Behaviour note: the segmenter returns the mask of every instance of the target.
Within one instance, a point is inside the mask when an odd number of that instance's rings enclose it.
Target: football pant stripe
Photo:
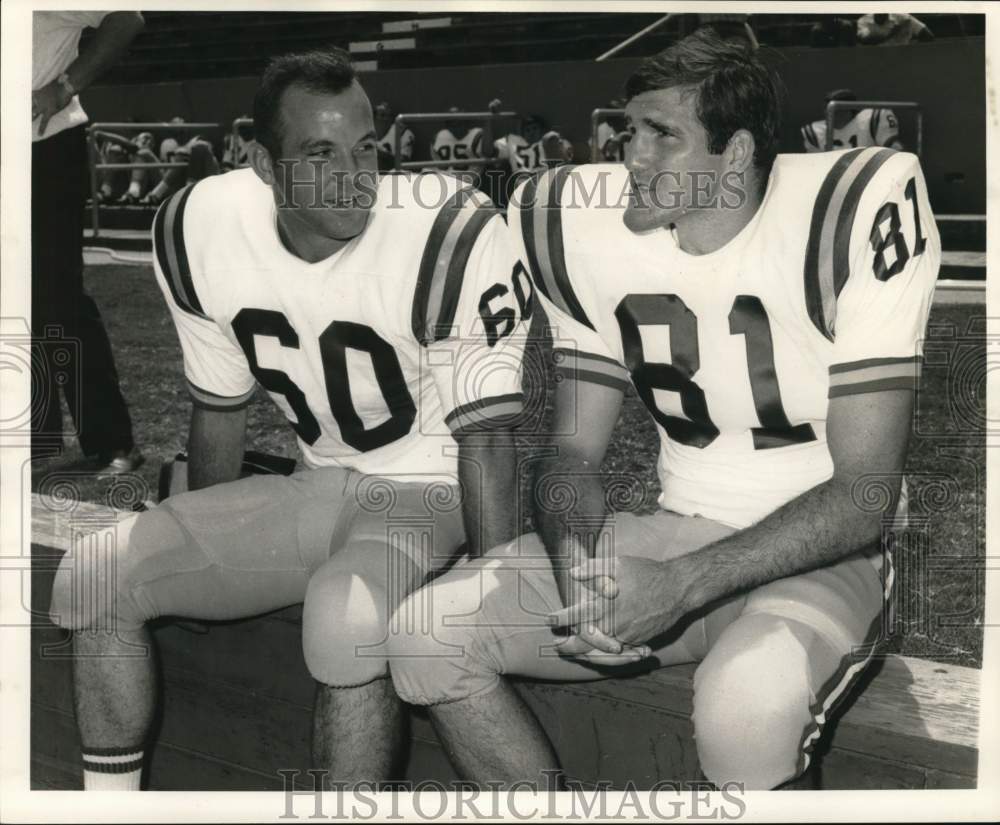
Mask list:
[[[820,241],[831,199],[841,177],[846,170],[863,150],[855,150],[842,155],[828,173],[821,186],[815,202],[811,218],[804,268],[804,284],[806,305],[809,316],[817,330],[832,341],[833,335],[826,322],[822,292],[820,286]]]
[[[577,321],[594,330],[594,328],[578,300],[571,283],[566,264],[562,224],[561,198],[566,182],[573,170],[572,166],[565,165],[557,168],[548,174],[549,183],[547,197],[548,208],[545,212],[547,249],[545,254],[539,256],[544,266],[549,269],[549,282],[554,285],[553,299],[555,303]]]
[[[520,214],[520,225],[522,237],[527,258],[526,264],[536,286],[545,296],[551,300],[548,287],[543,279],[538,260],[538,254],[535,241],[535,204],[537,203],[539,175],[533,175],[527,182],[522,192],[521,201],[516,207]]]
[[[438,213],[429,233],[419,268],[411,319],[412,330],[418,341],[425,345],[432,340],[433,328],[428,322],[429,317],[437,319],[447,271],[447,257],[443,257],[443,248],[450,235],[454,223],[465,213],[464,208],[475,190],[465,188],[458,190],[455,194]],[[451,243],[458,239],[456,234]]]
[[[842,660],[840,667],[827,681],[817,694],[817,700],[810,708],[813,715],[813,722],[805,729],[800,745],[800,759],[799,774],[805,771],[810,763],[812,749],[822,732],[823,726],[850,691],[849,689],[871,661],[880,632],[883,615],[879,612],[870,625],[863,643],[859,647],[868,651],[863,659],[856,658],[856,648],[852,646]]]
[[[465,220],[453,248],[450,252],[444,289],[437,318],[433,322],[428,318],[429,327],[434,331],[434,341],[440,340],[449,336],[453,327],[463,285],[464,274],[475,243],[486,224],[500,213],[492,204],[477,204],[471,216]],[[458,227],[461,221],[456,221],[453,228]],[[462,330],[460,334],[468,334],[469,330]]]
[[[829,317],[830,328],[834,328],[836,301],[850,273],[850,240],[854,223],[863,194],[870,181],[886,162],[896,154],[892,149],[874,148],[875,154],[868,158],[866,164],[851,182],[836,222],[832,261],[832,273],[834,280],[833,317]]]
[[[508,427],[510,418],[521,414],[524,408],[524,399],[521,393],[513,393],[479,400],[459,406],[446,416],[445,423],[453,433],[474,427],[491,426]]]
[[[188,380],[187,386],[190,397],[195,405],[204,409],[223,411],[236,410],[248,406],[254,398],[256,391],[256,385],[242,395],[229,397],[216,394],[203,389]]]
[[[879,366],[903,364],[921,362],[923,357],[916,355],[912,356],[894,357],[884,357],[858,360],[853,362],[847,362],[831,365],[829,371],[831,375]]]

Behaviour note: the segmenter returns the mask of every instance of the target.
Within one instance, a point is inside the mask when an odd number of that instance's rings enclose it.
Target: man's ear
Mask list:
[[[269,186],[275,185],[276,181],[276,171],[274,167],[274,163],[269,151],[260,143],[255,140],[248,145],[248,157],[249,163],[258,177]]]
[[[726,156],[727,170],[739,173],[745,172],[753,165],[755,150],[755,141],[751,133],[745,129],[739,129],[731,137],[724,152]]]

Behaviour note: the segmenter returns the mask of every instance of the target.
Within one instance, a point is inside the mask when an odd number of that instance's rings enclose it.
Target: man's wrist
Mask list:
[[[718,576],[713,576],[709,556],[701,551],[695,551],[661,563],[663,573],[670,577],[669,590],[681,594],[681,607],[684,614],[694,611],[715,598],[712,594],[712,583]]]

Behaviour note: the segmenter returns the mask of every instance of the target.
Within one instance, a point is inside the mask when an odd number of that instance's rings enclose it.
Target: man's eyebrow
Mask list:
[[[676,131],[674,127],[668,123],[665,123],[649,116],[644,116],[641,121],[646,125],[658,130],[670,132],[674,132]]]
[[[306,149],[335,147],[335,144],[331,141],[327,139],[318,139],[306,138],[301,142],[300,147]]]
[[[377,138],[376,132],[373,130],[371,130],[361,137],[356,143],[360,143],[371,140],[376,140]]]

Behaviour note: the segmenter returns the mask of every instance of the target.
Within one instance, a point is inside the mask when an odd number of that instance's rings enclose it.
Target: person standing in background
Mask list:
[[[74,420],[83,454],[95,458],[104,472],[117,473],[133,470],[142,460],[134,445],[131,420],[119,384],[110,343],[95,302],[84,292],[82,251],[83,213],[87,189],[86,115],[77,95],[116,62],[142,28],[145,20],[139,12],[35,12],[33,19],[32,114],[32,363],[32,459],[60,454],[62,447],[62,424],[55,364],[49,363],[47,342],[52,332],[77,343],[72,349],[76,363],[58,365],[70,378],[62,387]],[[97,32],[82,53],[78,49],[81,32],[91,26]]]

